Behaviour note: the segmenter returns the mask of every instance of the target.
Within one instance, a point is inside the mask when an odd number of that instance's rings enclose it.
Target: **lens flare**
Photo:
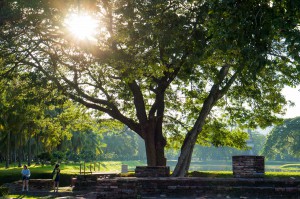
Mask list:
[[[66,26],[73,36],[81,40],[95,40],[95,36],[97,32],[98,24],[96,20],[91,16],[86,14],[73,14],[75,13],[68,15],[65,20],[65,22]]]

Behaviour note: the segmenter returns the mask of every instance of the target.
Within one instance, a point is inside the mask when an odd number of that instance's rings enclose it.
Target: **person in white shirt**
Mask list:
[[[30,175],[30,171],[27,167],[27,165],[24,165],[22,171],[21,170],[23,184],[22,191],[24,191],[25,189],[25,185],[26,187],[27,192],[28,190],[29,192],[29,180],[31,173]]]

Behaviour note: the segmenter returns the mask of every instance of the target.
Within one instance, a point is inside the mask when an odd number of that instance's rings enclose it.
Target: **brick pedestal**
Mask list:
[[[254,156],[245,155],[241,156],[232,156],[232,168],[234,177],[239,178],[255,178],[262,177],[264,176],[265,168],[264,160],[264,156]]]

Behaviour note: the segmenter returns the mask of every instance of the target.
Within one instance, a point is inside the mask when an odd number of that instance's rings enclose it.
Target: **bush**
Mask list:
[[[56,164],[57,162],[57,160],[55,159],[51,159],[50,163],[52,166]]]
[[[45,153],[42,153],[37,156],[41,161],[42,165],[46,164],[44,163],[51,160],[52,159],[52,155],[48,152],[43,152]]]
[[[67,158],[69,161],[80,162],[80,155],[74,152],[68,152],[67,154]]]
[[[96,156],[94,152],[90,150],[86,149],[85,149],[81,151],[80,159],[85,161],[88,162],[92,161],[96,159]]]
[[[52,157],[54,157],[50,160],[52,161],[53,159],[57,161],[57,162],[61,162],[65,160],[66,158],[66,153],[64,152],[58,151],[56,151],[52,153]]]

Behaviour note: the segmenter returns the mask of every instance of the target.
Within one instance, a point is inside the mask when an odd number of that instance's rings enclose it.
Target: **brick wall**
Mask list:
[[[154,167],[148,166],[137,166],[135,170],[135,176],[138,177],[169,177],[170,175],[170,168],[167,166],[152,166]]]
[[[252,178],[263,177],[265,172],[264,156],[257,156],[246,155],[242,156],[232,156],[232,168],[234,177],[239,178]]]
[[[290,196],[300,195],[300,188],[299,186],[300,180],[279,180],[273,179],[251,178],[220,178],[198,177],[184,177],[180,178],[172,177],[149,177],[145,178],[139,177],[140,178],[130,177],[120,177],[112,179],[100,179],[95,186],[89,186],[91,191],[96,193],[98,199],[106,199],[137,198],[169,198],[167,197],[176,198],[181,198],[185,197],[192,198],[198,198],[210,193],[222,193],[226,194],[233,193],[239,196],[246,195],[259,198],[279,198],[277,196],[282,196],[284,198],[294,198]],[[88,187],[76,187],[79,190],[87,190]]]

